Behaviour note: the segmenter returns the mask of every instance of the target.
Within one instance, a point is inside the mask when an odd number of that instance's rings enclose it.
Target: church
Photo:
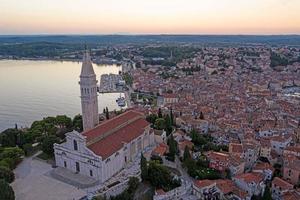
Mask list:
[[[83,132],[72,131],[66,134],[66,142],[59,144],[54,144],[55,161],[57,167],[61,167],[86,176],[91,177],[102,183],[106,181],[125,167],[129,163],[135,160],[140,153],[146,148],[154,144],[154,134],[151,130],[150,125],[145,119],[143,114],[133,110],[127,111],[111,119],[105,121],[99,124],[98,104],[97,93],[97,83],[96,76],[94,72],[89,52],[84,53],[79,85],[80,85],[83,125]]]

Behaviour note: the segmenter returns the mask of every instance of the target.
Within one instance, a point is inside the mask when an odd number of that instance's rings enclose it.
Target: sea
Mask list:
[[[0,132],[8,128],[12,128],[17,124],[19,128],[24,127],[30,127],[33,121],[42,119],[47,116],[66,115],[72,118],[76,115],[81,113],[79,78],[81,67],[81,62],[59,61],[21,60],[0,60]],[[100,113],[106,106],[110,111],[115,110],[120,110],[115,100],[123,94],[117,93],[108,93],[104,94],[99,94],[98,99]],[[99,65],[93,64],[94,69],[99,84],[101,74],[118,74],[121,70],[121,66],[113,65]]]

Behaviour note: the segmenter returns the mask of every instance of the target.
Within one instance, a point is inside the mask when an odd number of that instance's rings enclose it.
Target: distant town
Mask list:
[[[300,200],[300,54],[299,37],[253,36],[212,37],[203,42],[204,38],[178,36],[176,39],[165,36],[149,38],[128,36],[126,40],[122,37],[110,44],[101,44],[88,41],[86,49],[82,41],[71,43],[49,42],[45,43],[31,38],[32,41],[20,43],[11,37],[0,39],[0,59],[10,59],[65,60],[82,62],[81,74],[78,74],[82,114],[71,118],[65,115],[45,118],[40,121],[36,121],[28,128],[13,127],[0,133],[0,180],[0,188],[7,188],[7,195],[20,197],[25,193],[32,193],[27,198],[36,199],[151,200],[181,199],[186,200]],[[97,93],[125,93],[117,100],[121,110],[98,110]],[[123,66],[118,74],[105,74],[97,81],[98,75],[94,73],[93,64],[115,64]],[[31,173],[23,181],[17,181],[15,175],[27,163],[31,163]],[[45,185],[40,191],[34,185]],[[26,186],[26,181],[32,181],[32,186]],[[43,197],[43,192],[54,196]]]

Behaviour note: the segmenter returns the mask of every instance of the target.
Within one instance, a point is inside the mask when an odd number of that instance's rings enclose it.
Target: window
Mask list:
[[[77,151],[78,149],[78,145],[76,140],[73,140],[73,142],[74,150]]]
[[[76,172],[80,172],[80,166],[78,162],[76,162]]]
[[[93,172],[94,171],[90,170],[90,176],[93,176]]]
[[[64,167],[67,168],[67,164],[65,160],[64,163]]]

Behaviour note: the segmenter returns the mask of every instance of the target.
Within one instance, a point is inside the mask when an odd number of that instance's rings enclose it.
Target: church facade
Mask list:
[[[80,79],[81,97],[83,121],[83,125],[84,129],[82,133],[75,131],[70,132],[66,134],[66,142],[59,144],[54,144],[54,150],[56,166],[61,167],[86,176],[92,177],[102,183],[106,181],[125,167],[129,163],[135,160],[140,153],[147,147],[154,145],[154,134],[145,118],[143,114],[133,110],[127,111],[113,118],[98,124],[98,104],[97,99],[96,78],[88,52],[85,52]]]
[[[75,131],[66,134],[66,142],[61,144],[54,144],[56,165],[70,170],[77,173],[94,178],[103,183],[125,167],[129,162],[134,161],[137,156],[146,148],[154,144],[154,134],[150,127],[150,124],[145,120],[144,115],[135,111],[128,111],[112,119],[106,121],[92,129],[81,134]]]

